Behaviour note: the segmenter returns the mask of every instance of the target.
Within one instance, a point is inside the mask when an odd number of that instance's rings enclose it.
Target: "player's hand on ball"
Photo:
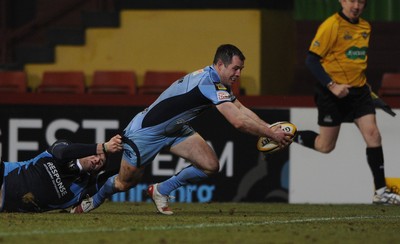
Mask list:
[[[271,130],[275,133],[271,137],[272,140],[278,143],[279,148],[283,148],[290,144],[292,141],[291,136],[292,138],[292,134],[283,130],[281,125],[279,125],[277,126],[271,127]]]
[[[262,152],[271,153],[282,149],[288,146],[292,143],[294,136],[296,135],[297,129],[295,125],[289,122],[283,121],[285,122],[278,122],[271,125],[270,124],[270,128],[273,133],[271,136],[267,137],[259,137],[258,141],[257,142],[257,149]]]

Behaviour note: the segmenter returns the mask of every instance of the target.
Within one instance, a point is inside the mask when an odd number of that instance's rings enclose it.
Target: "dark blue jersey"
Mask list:
[[[96,154],[96,144],[75,144],[64,141],[56,141],[51,147],[34,158],[23,162],[3,162],[4,169],[2,185],[2,192],[0,202],[0,211],[9,212],[41,212],[59,209],[64,209],[78,203],[88,194],[92,194],[95,192],[90,192],[100,187],[99,182],[99,174],[95,175],[83,172],[78,168],[77,159]]]

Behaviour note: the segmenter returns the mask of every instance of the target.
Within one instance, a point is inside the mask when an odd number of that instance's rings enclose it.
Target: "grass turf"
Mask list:
[[[397,233],[400,226],[400,206],[352,205],[321,205],[266,203],[202,203],[187,204],[173,203],[171,206],[176,214],[170,216],[166,216],[155,213],[155,207],[150,203],[117,203],[107,202],[99,208],[88,214],[74,215],[64,211],[54,211],[46,213],[35,214],[25,213],[0,213],[0,243],[114,243],[290,243],[400,243],[400,237]]]

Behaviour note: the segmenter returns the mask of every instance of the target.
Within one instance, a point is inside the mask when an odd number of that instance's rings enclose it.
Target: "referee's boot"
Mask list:
[[[375,193],[373,197],[373,202],[374,204],[389,205],[400,205],[400,196],[389,189],[385,187],[378,189]]]

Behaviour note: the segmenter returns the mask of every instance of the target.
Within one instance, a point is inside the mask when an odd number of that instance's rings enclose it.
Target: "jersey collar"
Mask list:
[[[359,22],[359,18],[355,21],[354,22],[350,20],[347,16],[344,15],[342,11],[339,11],[338,14],[344,19],[348,22],[352,24],[358,24]]]

